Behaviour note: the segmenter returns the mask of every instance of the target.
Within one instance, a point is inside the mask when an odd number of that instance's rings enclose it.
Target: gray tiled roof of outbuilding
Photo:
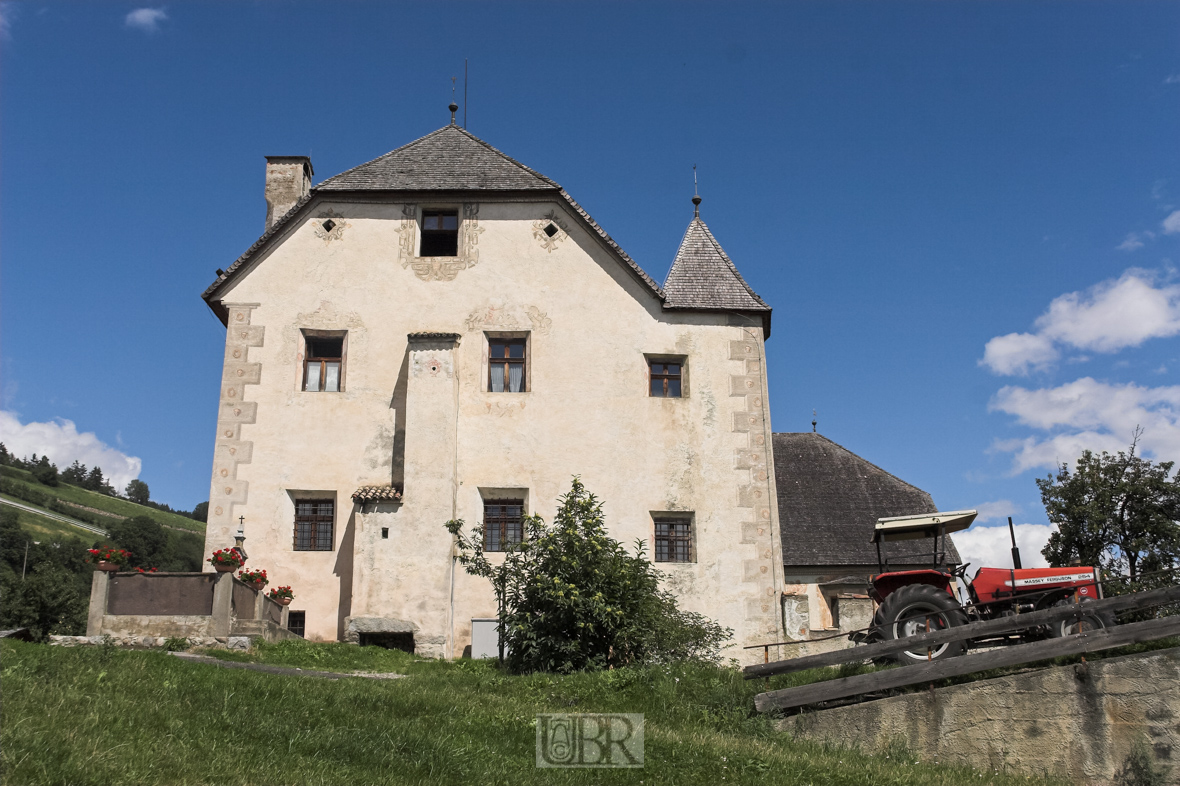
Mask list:
[[[700,217],[694,217],[687,229],[663,286],[666,297],[665,309],[705,309],[747,311],[771,311],[770,307],[751,289]]]
[[[871,542],[877,518],[931,513],[937,510],[929,493],[901,480],[818,433],[773,433],[772,439],[784,564],[790,566],[875,566],[877,562],[876,548]],[[885,552],[892,563],[930,563],[932,551],[925,540],[886,545]],[[955,564],[961,559],[948,535],[947,560]]]

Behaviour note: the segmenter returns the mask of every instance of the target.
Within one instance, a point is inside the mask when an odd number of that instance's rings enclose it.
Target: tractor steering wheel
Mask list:
[[[965,578],[967,569],[971,563],[967,562],[952,568],[951,575],[960,578]]]

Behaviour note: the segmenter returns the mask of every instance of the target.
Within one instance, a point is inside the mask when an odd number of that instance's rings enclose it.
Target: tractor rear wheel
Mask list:
[[[1049,626],[1049,635],[1053,638],[1063,637],[1078,633],[1087,632],[1113,627],[1118,624],[1116,616],[1111,612],[1107,611],[1089,612],[1080,619],[1072,620],[1061,620]],[[1059,607],[1069,605],[1074,605],[1074,601],[1067,598],[1057,602],[1054,606]],[[1091,602],[1089,598],[1081,600],[1082,605]]]
[[[879,640],[895,640],[931,631],[942,630],[967,623],[967,616],[957,601],[944,590],[928,584],[913,584],[898,589],[886,597],[873,618],[872,631]],[[931,649],[925,648],[902,652],[894,656],[902,665],[961,655],[966,649],[966,642],[955,642],[940,645]]]

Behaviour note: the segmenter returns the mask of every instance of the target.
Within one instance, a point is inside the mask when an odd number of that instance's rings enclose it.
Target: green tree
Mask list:
[[[193,509],[190,515],[191,518],[197,521],[207,522],[208,507],[209,505],[208,501],[204,501],[197,504]]]
[[[39,461],[32,470],[32,474],[33,478],[43,485],[52,486],[57,486],[59,482],[58,470],[56,465],[50,463],[46,456],[42,456]]]
[[[140,479],[132,479],[127,485],[125,489],[125,494],[128,499],[142,505],[146,505],[150,500],[150,493],[148,485]]]
[[[456,538],[460,562],[468,573],[490,579],[498,601],[500,627],[508,669],[518,673],[541,671],[566,672],[604,668],[608,666],[681,660],[716,660],[721,646],[733,633],[700,615],[680,610],[672,593],[660,589],[661,573],[647,560],[641,540],[633,556],[606,534],[601,502],[575,477],[570,492],[563,496],[551,527],[538,516],[526,517],[524,541],[509,546],[503,562],[494,566],[484,552],[484,525],[475,526],[470,539],[463,534],[463,520],[447,522],[447,528]]]
[[[148,516],[141,515],[119,521],[107,526],[109,538],[117,546],[131,552],[130,567],[159,567],[162,560],[167,556],[168,537],[163,527]]]
[[[74,576],[69,570],[49,560],[42,560],[30,569],[23,580],[19,573],[5,569],[0,574],[0,593],[4,597],[0,607],[0,626],[7,628],[27,627],[39,641],[52,634],[79,635],[85,631],[89,599],[79,588]]]
[[[85,465],[75,460],[70,467],[62,471],[61,476],[62,481],[71,485],[82,486],[85,482],[88,470]]]
[[[20,526],[18,512],[14,509],[6,506],[0,509],[0,564],[5,564],[18,573],[21,571],[27,541],[32,541]]]
[[[1083,452],[1072,472],[1064,462],[1055,473],[1036,481],[1050,522],[1058,526],[1042,552],[1052,566],[1066,566],[1076,559],[1085,565],[1096,565],[1112,576],[1124,576],[1133,585],[1145,574],[1176,568],[1180,562],[1180,480],[1170,476],[1174,462],[1152,462],[1137,455],[1137,443],[1141,432],[1137,431],[1129,449],[1118,454]]]

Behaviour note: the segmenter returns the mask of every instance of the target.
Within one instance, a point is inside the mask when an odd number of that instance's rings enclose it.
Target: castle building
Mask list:
[[[532,512],[549,519],[575,474],[603,500],[611,536],[628,545],[642,538],[684,608],[704,614],[736,631],[729,655],[749,660],[740,647],[782,638],[783,544],[774,471],[764,346],[771,329],[771,308],[749,287],[699,215],[692,217],[664,284],[653,280],[563,188],[454,124],[313,186],[312,162],[304,157],[269,157],[266,168],[266,232],[202,294],[227,329],[206,537],[209,551],[230,545],[241,520],[252,567],[264,567],[276,583],[293,585],[292,622],[310,639],[391,641],[428,656],[458,657],[471,645],[473,621],[496,616],[488,581],[464,574],[445,524],[451,518],[489,525],[485,546],[493,553],[521,537],[521,516]]]

